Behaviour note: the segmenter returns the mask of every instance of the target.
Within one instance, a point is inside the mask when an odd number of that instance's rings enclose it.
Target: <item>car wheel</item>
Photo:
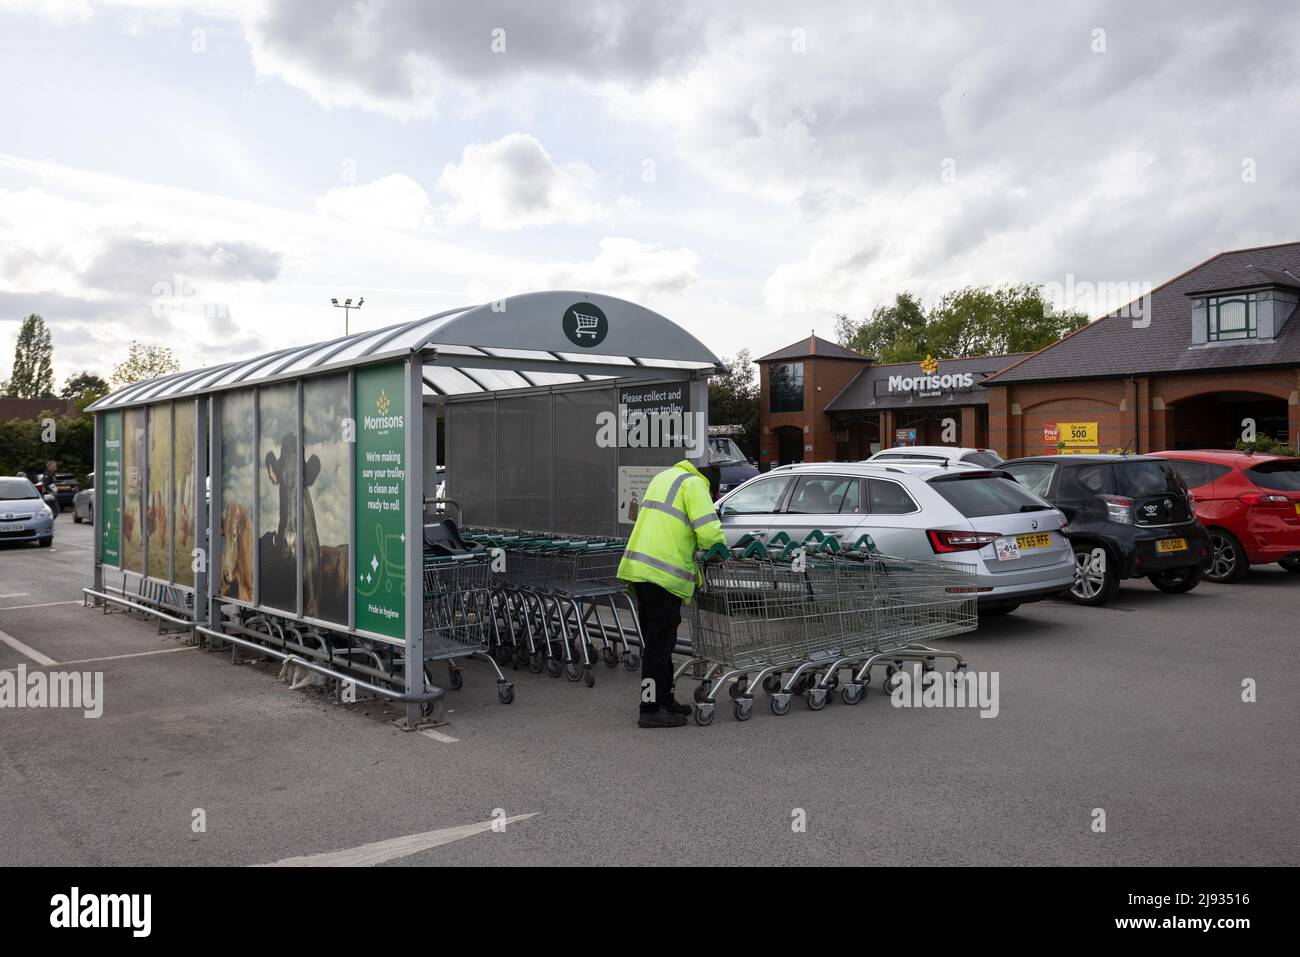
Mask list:
[[[1165,570],[1149,576],[1149,580],[1155,587],[1163,592],[1174,594],[1189,592],[1199,584],[1203,574],[1200,566],[1186,566],[1181,568]]]
[[[1005,616],[1015,611],[1019,606],[1019,604],[1007,604],[986,608],[982,607],[978,609],[978,614],[980,618],[995,618]]]
[[[1279,560],[1280,566],[1290,573],[1296,574],[1300,574],[1300,553],[1294,553],[1291,555],[1286,556]]]
[[[1210,581],[1220,583],[1230,583],[1242,579],[1249,570],[1249,562],[1243,547],[1236,537],[1224,529],[1212,528],[1209,532],[1212,550],[1212,559],[1211,566],[1203,572],[1203,577]]]
[[[74,508],[73,518],[74,524],[81,524],[82,520],[79,514]]]
[[[48,537],[39,539],[39,546],[43,548],[47,548],[51,546],[53,541],[53,537],[52,536]]]
[[[1110,601],[1118,587],[1118,576],[1108,553],[1099,545],[1083,543],[1074,546],[1075,566],[1075,580],[1068,593],[1069,597],[1076,603],[1089,606],[1101,606]]]

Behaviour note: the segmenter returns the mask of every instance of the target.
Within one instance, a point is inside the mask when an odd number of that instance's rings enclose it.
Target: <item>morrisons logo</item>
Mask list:
[[[370,430],[377,429],[400,428],[404,428],[404,417],[400,415],[394,416],[365,416],[363,420],[365,427]]]

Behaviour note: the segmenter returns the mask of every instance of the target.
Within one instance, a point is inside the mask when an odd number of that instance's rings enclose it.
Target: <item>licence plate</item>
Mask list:
[[[1017,536],[1016,541],[1018,548],[1022,550],[1028,550],[1047,547],[1051,546],[1051,536],[1047,533],[1037,533],[1035,534],[1026,534]]]
[[[1295,512],[1300,515],[1300,503],[1296,503],[1294,506]]]
[[[1186,540],[1183,538],[1176,538],[1172,539],[1158,540],[1155,543],[1157,554],[1166,554],[1181,551],[1186,551],[1188,547]]]
[[[18,532],[26,530],[26,526],[14,524],[0,524],[0,532]]]

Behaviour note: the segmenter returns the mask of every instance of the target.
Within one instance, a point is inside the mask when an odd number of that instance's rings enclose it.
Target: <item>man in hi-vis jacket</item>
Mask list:
[[[719,469],[708,465],[707,451],[699,466],[685,459],[655,476],[647,487],[618,571],[618,577],[632,584],[644,643],[639,727],[648,728],[685,726],[692,707],[674,700],[672,684],[673,670],[672,656],[684,601],[689,601],[700,578],[695,563],[695,553],[726,542],[713,502],[718,490]]]

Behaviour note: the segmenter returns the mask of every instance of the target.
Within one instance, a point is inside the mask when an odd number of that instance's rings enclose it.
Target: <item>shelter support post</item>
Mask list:
[[[102,524],[105,519],[103,492],[105,478],[102,451],[104,447],[104,415],[96,413],[93,417],[94,425],[94,467],[95,471],[93,497],[93,551],[94,557],[93,580],[93,588],[96,593],[103,590]]]
[[[423,399],[422,360],[418,352],[408,357],[405,363],[405,426],[404,430],[405,508],[405,655],[405,689],[408,697],[420,696],[424,691],[423,569],[423,516],[425,436]],[[418,727],[422,722],[421,707],[417,702],[407,701],[404,725],[408,731]],[[442,722],[442,705],[440,699],[433,704],[432,720]]]

